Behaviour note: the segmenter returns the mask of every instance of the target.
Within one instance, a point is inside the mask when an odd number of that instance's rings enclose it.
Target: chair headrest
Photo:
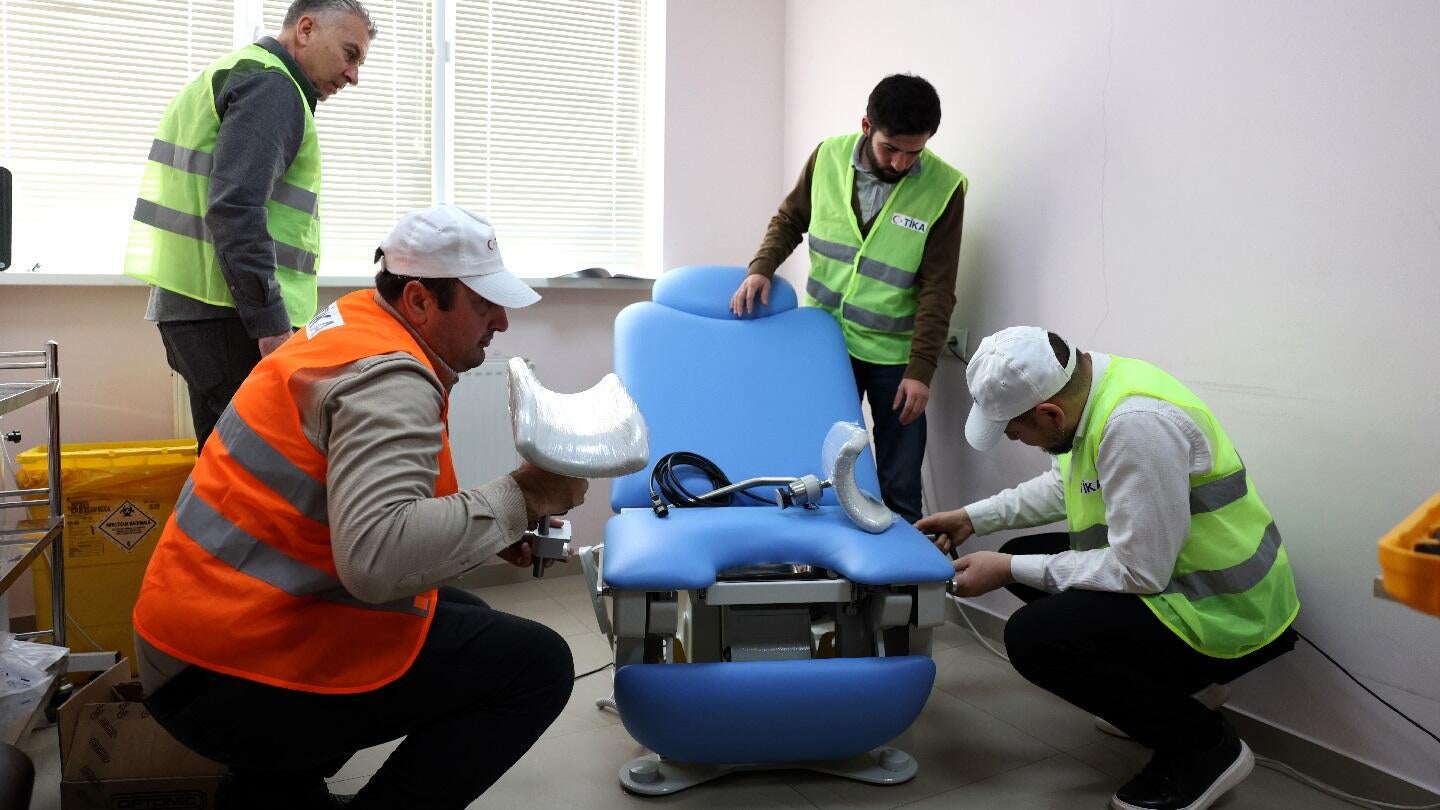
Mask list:
[[[651,299],[658,304],[703,317],[726,320],[736,319],[730,308],[731,298],[747,274],[745,267],[703,265],[676,268],[666,272],[654,283]],[[766,317],[796,308],[797,299],[794,287],[779,276],[772,278],[769,305],[761,305],[757,297],[755,318]]]

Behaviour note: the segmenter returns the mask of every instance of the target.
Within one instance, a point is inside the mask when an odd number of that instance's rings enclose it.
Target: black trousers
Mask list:
[[[463,809],[517,762],[565,707],[573,686],[573,661],[567,643],[548,627],[489,608],[482,600],[462,590],[443,588],[429,634],[414,664],[401,678],[374,691],[344,695],[317,694],[274,687],[190,666],[144,701],[157,720],[185,746],[229,767],[220,808],[301,808],[329,806],[324,778],[336,773],[355,751],[406,737],[349,806],[355,810]]]
[[[1297,636],[1290,627],[1269,644],[1237,659],[1213,658],[1195,650],[1161,622],[1137,595],[1072,589],[1054,595],[1017,583],[1006,588],[1026,603],[1006,622],[1005,643],[1012,663],[1024,678],[1094,715],[1098,715],[1150,748],[1183,751],[1203,750],[1218,742],[1222,727],[1222,717],[1189,696],[1212,683],[1227,683],[1292,649]],[[1008,554],[1053,554],[1070,548],[1067,534],[1051,533],[1014,538],[999,549]]]
[[[206,320],[158,322],[169,366],[185,380],[188,388],[192,418],[198,447],[203,449],[204,443],[240,385],[260,360],[258,341],[249,336],[239,317]]]

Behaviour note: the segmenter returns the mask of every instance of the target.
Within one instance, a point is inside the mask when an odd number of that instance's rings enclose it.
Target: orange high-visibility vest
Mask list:
[[[298,405],[288,389],[293,375],[307,370],[340,366],[363,358],[403,351],[434,371],[423,350],[405,326],[376,302],[374,290],[362,290],[342,297],[261,362],[242,384],[205,446],[148,565],[134,613],[134,629],[147,642],[171,656],[208,669],[275,686],[316,693],[353,693],[376,689],[402,676],[418,656],[434,613],[436,590],[391,603],[371,604],[356,599],[341,585],[333,558],[327,512],[327,459],[304,437]],[[443,436],[433,494],[441,497],[458,491],[447,430]]]

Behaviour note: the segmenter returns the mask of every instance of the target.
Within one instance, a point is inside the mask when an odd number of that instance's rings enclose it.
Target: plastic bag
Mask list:
[[[0,741],[15,740],[41,705],[54,676],[44,670],[67,652],[65,648],[19,641],[10,633],[2,633],[0,637]]]

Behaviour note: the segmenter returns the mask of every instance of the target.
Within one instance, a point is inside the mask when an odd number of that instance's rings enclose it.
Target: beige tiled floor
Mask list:
[[[1148,751],[1097,732],[1089,716],[1024,681],[1005,663],[980,646],[965,628],[949,625],[938,631],[934,653],[938,668],[937,683],[919,720],[896,744],[916,756],[921,768],[912,782],[882,788],[802,771],[788,770],[734,774],[665,798],[642,798],[625,793],[616,781],[620,764],[646,752],[628,736],[615,713],[595,709],[595,700],[610,693],[609,670],[579,680],[568,707],[534,748],[471,808],[653,808],[661,806],[721,808],[995,808],[1010,810],[1104,808],[1114,790],[1146,762]],[[609,660],[608,643],[598,632],[582,576],[568,576],[477,590],[492,606],[548,624],[569,640],[578,673],[601,666]],[[1321,810],[1349,806],[1266,769],[1260,769],[1216,806],[1225,810]],[[36,732],[23,746],[37,763],[37,783],[31,810],[58,810],[59,766],[53,727]],[[390,745],[361,751],[334,779],[336,793],[357,791],[389,753]]]

